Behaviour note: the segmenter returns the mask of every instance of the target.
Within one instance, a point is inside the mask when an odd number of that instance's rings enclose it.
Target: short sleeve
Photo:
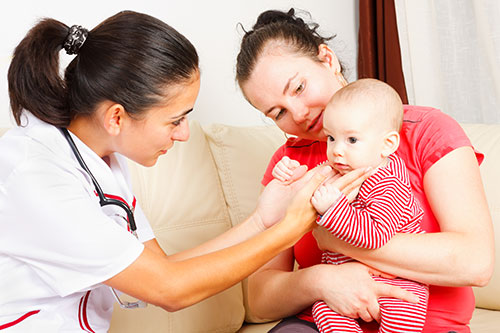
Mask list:
[[[147,241],[155,238],[155,236],[150,224],[139,204],[137,204],[134,211],[134,217],[136,221],[137,227],[137,233],[139,240],[143,243]]]
[[[450,152],[461,147],[468,146],[473,148],[471,142],[458,122],[448,115],[436,109],[410,106],[406,106],[410,111],[405,113],[405,123],[403,129],[405,135],[409,142],[409,146],[414,148],[414,156],[420,165],[421,173],[425,174],[430,167],[440,159]],[[484,157],[480,152],[474,151],[479,164],[481,163]],[[412,108],[417,108],[424,112],[413,112]]]
[[[137,233],[138,237],[141,242],[145,242],[154,238],[155,236],[150,224],[142,209],[134,196],[134,200],[133,204],[134,210],[134,218],[136,223],[137,229]],[[129,187],[128,186],[129,191],[133,192],[132,183],[130,174],[130,170],[127,162],[125,158],[121,155],[116,153],[116,160],[120,167],[123,176]]]
[[[84,176],[69,172],[59,165],[50,161],[37,159],[36,161],[26,162],[16,170],[5,184],[1,199],[5,201],[2,216],[11,222],[1,224],[5,226],[0,237],[0,251],[29,266],[36,275],[58,295],[63,296],[94,286],[116,275],[137,259],[144,249],[143,244],[127,231],[103,213],[97,200],[90,200]]]

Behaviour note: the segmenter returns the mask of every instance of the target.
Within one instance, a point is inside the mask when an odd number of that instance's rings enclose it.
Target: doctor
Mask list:
[[[123,307],[143,307],[143,302],[124,303],[116,290],[172,311],[194,304],[231,286],[243,279],[283,250],[291,246],[314,226],[315,214],[309,202],[312,192],[331,172],[329,166],[308,174],[292,185],[286,186],[276,183],[263,192],[257,210],[244,223],[213,240],[194,249],[167,257],[160,247],[132,192],[125,157],[145,166],[153,166],[160,155],[166,154],[175,141],[186,141],[189,135],[187,115],[192,111],[200,86],[197,51],[186,38],[165,23],[144,14],[127,11],[112,16],[90,31],[78,26],[69,27],[53,19],[45,19],[31,29],[15,50],[8,74],[9,92],[13,114],[18,126],[0,139],[0,254],[0,330],[25,332],[66,331],[104,332],[108,330],[113,301],[117,298]],[[358,171],[334,181],[350,196],[366,175]],[[59,76],[59,51],[63,48],[69,54],[76,55],[65,71],[64,79]],[[284,209],[279,222],[272,218],[280,206]],[[393,297],[405,297],[398,288],[390,292]],[[287,194],[291,200],[282,200]]]

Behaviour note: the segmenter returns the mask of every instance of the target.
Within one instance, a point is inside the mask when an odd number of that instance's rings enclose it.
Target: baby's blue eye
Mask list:
[[[336,140],[330,135],[327,136],[328,140],[328,141],[333,142]]]
[[[353,144],[357,142],[358,140],[357,138],[353,137],[349,137],[348,139],[349,143]]]

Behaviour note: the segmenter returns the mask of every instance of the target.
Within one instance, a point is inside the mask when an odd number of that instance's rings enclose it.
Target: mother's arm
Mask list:
[[[327,231],[314,231],[322,248],[341,252],[382,271],[399,276],[429,284],[449,286],[483,286],[487,284],[493,272],[494,254],[493,228],[476,158],[471,147],[461,147],[447,154],[429,168],[424,177],[424,190],[433,212],[440,225],[441,232],[421,234],[398,234],[382,248],[375,250],[368,250],[353,247],[329,235]]]
[[[293,270],[294,259],[292,249],[288,249],[277,256],[248,278],[248,303],[251,316],[264,320],[275,320],[290,316],[295,315],[319,300],[326,302],[331,309],[345,316],[353,318],[360,318],[366,321],[378,320],[380,316],[378,297],[389,297],[403,299],[410,302],[418,303],[418,297],[403,289],[387,284],[375,282],[370,275],[378,273],[359,263],[348,263],[341,265],[331,265],[323,264],[297,270]]]
[[[369,274],[369,268],[358,263],[339,265],[318,265],[298,270],[293,270],[294,262],[293,249],[290,248],[282,252],[248,278],[248,303],[251,316],[263,320],[274,320],[296,314],[319,300],[323,300],[334,310],[346,316],[354,318],[360,317],[366,321],[379,318],[378,298],[384,296],[404,299],[408,301],[418,301],[413,294],[397,287],[375,282]],[[344,176],[331,179],[343,192],[348,198],[352,198],[357,192],[360,184],[369,176],[369,172],[358,170]],[[279,205],[273,205],[275,209]]]

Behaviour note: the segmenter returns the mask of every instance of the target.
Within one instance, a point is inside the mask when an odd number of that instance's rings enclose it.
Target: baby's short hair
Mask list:
[[[385,116],[389,121],[390,130],[400,131],[403,120],[403,105],[399,95],[391,86],[384,82],[376,79],[366,78],[368,79],[360,79],[349,84],[336,92],[332,98],[332,101],[338,101],[342,100],[356,103],[357,102],[366,102],[373,106],[371,109],[378,113],[374,116],[380,117]]]

